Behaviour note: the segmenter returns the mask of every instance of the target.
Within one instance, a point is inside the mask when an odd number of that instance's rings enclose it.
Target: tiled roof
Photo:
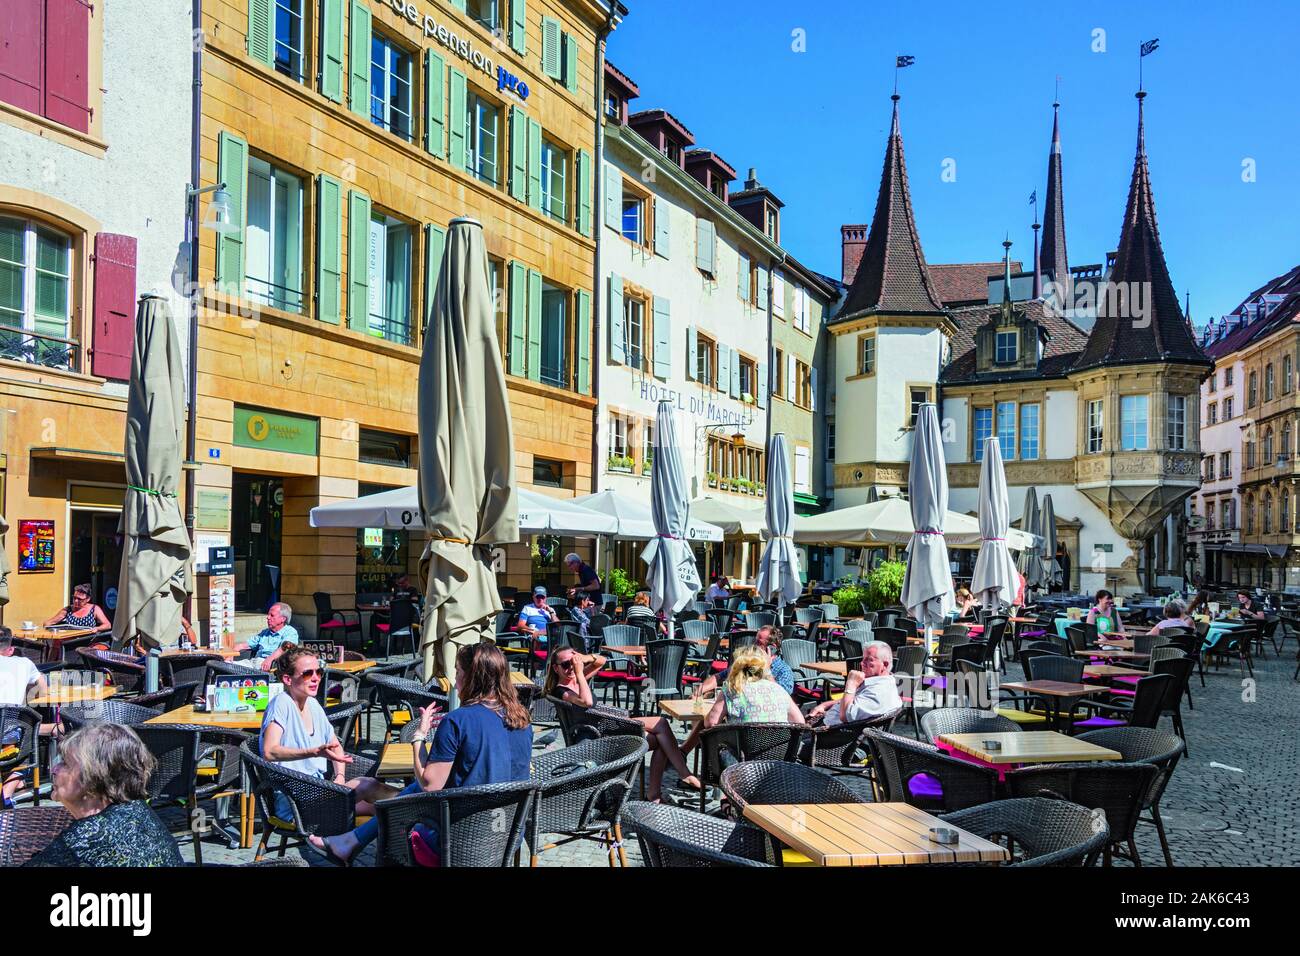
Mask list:
[[[988,303],[988,279],[1001,274],[1004,262],[988,262],[944,264],[929,265],[929,272],[941,303],[950,306],[973,303]],[[1012,259],[1011,266],[1013,273],[1019,273],[1022,269],[1022,262]]]
[[[875,210],[860,264],[837,321],[865,313],[903,313],[943,315],[944,309],[927,269],[912,210],[899,123],[898,97],[895,93],[892,121]]]
[[[1045,304],[1041,299],[1013,303],[1013,309],[1027,313],[1049,336],[1037,371],[1007,373],[998,377],[1031,379],[1063,376],[1074,364],[1087,344],[1088,334]],[[943,370],[940,381],[946,384],[977,381],[974,337],[978,328],[1000,313],[1002,307],[987,305],[951,309],[950,314],[959,329],[951,341],[953,359]]]
[[[1054,281],[1064,283],[1069,275],[1065,235],[1062,172],[1062,157],[1059,130],[1059,104],[1053,104],[1054,114],[1051,150],[1049,154],[1049,165],[1042,238],[1042,269],[1052,273]]]
[[[1106,296],[1098,303],[1098,316],[1076,368],[1082,369],[1105,365],[1166,361],[1209,364],[1183,316],[1161,247],[1144,141],[1142,104],[1145,93],[1140,93],[1137,149],[1115,265],[1107,279],[1114,287],[1141,290],[1140,295]]]

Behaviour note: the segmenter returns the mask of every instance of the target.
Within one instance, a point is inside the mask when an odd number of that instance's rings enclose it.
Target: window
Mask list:
[[[1015,363],[1018,359],[1018,331],[1014,330],[996,332],[995,359],[996,364],[1006,364]]]
[[[403,344],[412,344],[411,299],[412,229],[407,223],[382,214],[372,215],[368,242],[369,299],[369,334]]]
[[[1246,441],[1245,452],[1245,462],[1244,467],[1248,469],[1256,467],[1256,443],[1252,438]]]
[[[681,164],[681,146],[677,141],[669,138],[665,138],[660,148],[660,152],[671,161],[679,165]]]
[[[783,272],[775,269],[772,274],[772,309],[774,317],[785,319],[785,292],[786,284]]]
[[[1273,516],[1273,497],[1271,492],[1266,492],[1263,498],[1261,507],[1262,527],[1262,534],[1268,534],[1272,533]]]
[[[628,416],[615,412],[610,414],[610,437],[608,470],[630,472],[634,462],[634,451],[632,440],[635,431],[632,419]]]
[[[1273,431],[1271,427],[1265,430],[1262,445],[1262,456],[1259,463],[1263,466],[1269,466],[1273,464]]]
[[[1215,393],[1217,386],[1217,371],[1209,377],[1207,389],[1209,393]]]
[[[1121,451],[1145,450],[1148,446],[1148,395],[1127,395],[1121,397]]]
[[[91,93],[102,87],[102,70],[97,70],[99,57],[90,57],[94,15],[102,16],[102,4],[92,4],[86,0],[4,0],[0,7],[0,100],[26,111],[83,133],[91,132],[92,107],[100,105],[98,91],[92,102]]]
[[[1275,385],[1273,364],[1269,363],[1265,368],[1264,385],[1264,401],[1271,401],[1274,397]]]
[[[494,187],[499,186],[498,163],[500,108],[470,90],[466,98],[466,162],[468,172],[480,180]]]
[[[1281,490],[1280,498],[1279,531],[1285,533],[1290,527],[1290,496],[1288,490]]]
[[[1213,502],[1206,501],[1204,505],[1206,521],[1206,530],[1211,531],[1215,531],[1215,525],[1216,511]]]
[[[758,393],[757,370],[755,362],[741,355],[740,360],[740,390],[742,397],[747,396],[755,401]]]
[[[1014,460],[1016,451],[1016,402],[998,402],[996,408],[996,417],[997,435],[1003,460]]]
[[[695,357],[697,381],[706,386],[711,387],[715,384],[716,344],[709,338],[702,335],[697,335],[697,348]]]
[[[983,460],[985,446],[987,439],[992,436],[993,408],[975,408],[974,412],[972,432],[974,437],[973,458],[978,462]]]
[[[568,388],[568,310],[569,292],[543,280],[542,289],[541,366],[540,377],[542,382],[561,388]]]
[[[747,446],[738,447],[726,436],[709,435],[707,449],[707,475],[710,486],[718,485],[725,489],[749,492],[756,491],[757,484],[766,482],[765,451]]]
[[[1283,394],[1288,394],[1292,391],[1293,383],[1293,365],[1291,356],[1284,356],[1282,361],[1281,372],[1281,390]]]
[[[754,269],[750,257],[742,252],[738,252],[738,296],[745,303],[754,304],[756,300],[756,285]]]
[[[408,561],[409,531],[374,528],[358,528],[356,532],[356,558],[355,585],[357,594],[385,594],[391,591],[393,579],[407,571]],[[358,492],[362,496],[393,490],[390,486],[362,483],[358,485]]]
[[[1281,456],[1289,461],[1291,457],[1291,443],[1292,431],[1291,424],[1288,422],[1283,425],[1281,436],[1281,447],[1280,452]]]
[[[1245,523],[1244,532],[1248,535],[1254,534],[1255,520],[1255,506],[1253,498],[1247,497],[1245,505]]]
[[[608,117],[615,120],[620,119],[622,102],[618,95],[612,92],[607,92],[605,99],[605,112]]]
[[[413,131],[411,116],[411,79],[412,57],[377,32],[371,38],[371,119],[373,123],[408,141],[412,139]]]
[[[1168,399],[1167,436],[1167,444],[1169,449],[1178,451],[1185,450],[1187,446],[1186,437],[1186,427],[1187,397],[1170,395]]]
[[[1103,450],[1104,428],[1104,400],[1092,400],[1087,403],[1087,444],[1086,448],[1088,453],[1099,453]]]
[[[1252,371],[1248,378],[1247,403],[1247,408],[1253,407],[1257,404],[1258,380],[1257,372]]]
[[[774,241],[779,242],[779,236],[778,229],[779,219],[777,211],[770,207],[766,207],[766,234]]]
[[[624,336],[628,365],[639,370],[648,371],[648,363],[649,357],[646,353],[646,330],[645,325],[646,303],[642,300],[629,295],[624,295]]]
[[[1234,371],[1232,367],[1228,367],[1224,369],[1224,387],[1230,387],[1233,385],[1234,377]]]
[[[1207,424],[1212,425],[1218,423],[1218,406],[1217,402],[1210,402],[1207,407]]]
[[[1204,458],[1203,463],[1203,481],[1215,481],[1215,464],[1214,457],[1211,455]]]
[[[786,396],[785,372],[786,360],[784,350],[777,348],[773,348],[773,369],[771,394],[775,397],[784,397],[793,402],[793,396]]]
[[[563,223],[567,223],[567,184],[568,154],[549,140],[542,139],[542,150],[541,184],[542,188],[542,209],[548,216]]]
[[[796,392],[792,400],[799,406],[805,408],[812,408],[812,398],[811,367],[803,362],[795,359],[796,373],[795,381]]]
[[[564,487],[564,467],[562,462],[534,457],[533,464],[533,484],[539,486],[555,487],[557,488]]]
[[[29,334],[0,331],[0,357],[49,367],[77,370],[78,354],[70,325],[72,310],[72,238],[35,222],[0,217],[0,328],[23,329]]]
[[[410,455],[411,441],[409,436],[389,433],[360,428],[359,439],[358,460],[366,463],[387,465],[404,468],[412,467]]]
[[[1234,401],[1233,397],[1225,397],[1223,400],[1223,420],[1226,421],[1234,417],[1234,411],[1233,409]]]
[[[1231,461],[1231,451],[1225,451],[1220,454],[1219,467],[1219,474],[1221,479],[1226,479],[1231,477],[1232,470]]]
[[[500,17],[501,7],[499,0],[466,0],[465,11],[469,17],[490,32],[495,31],[502,26]]]
[[[247,215],[245,238],[248,297],[278,309],[302,312],[303,182],[298,177],[251,156],[248,162]]]
[[[811,458],[810,449],[805,446],[796,446],[794,450],[794,474],[793,491],[808,494],[812,493],[811,472]]]
[[[859,338],[859,374],[868,375],[874,373],[876,357],[876,339],[874,335],[869,335]]]
[[[1020,405],[1020,459],[1025,460],[1035,460],[1039,458],[1039,436],[1040,406],[1034,403]]]
[[[1221,511],[1221,525],[1223,531],[1232,530],[1231,518],[1232,518],[1230,505],[1232,505],[1230,500],[1221,501],[1220,513]]]
[[[623,194],[622,207],[623,211],[622,220],[622,235],[637,245],[644,245],[646,241],[646,202],[643,197],[631,192],[625,187]]]
[[[796,285],[794,290],[793,303],[795,328],[807,334],[811,334],[809,299],[807,289],[800,285]]]
[[[274,68],[278,71],[299,82],[303,81],[303,0],[275,0],[275,25]]]
[[[832,415],[825,418],[826,430],[826,456],[827,460],[835,460],[835,423]]]

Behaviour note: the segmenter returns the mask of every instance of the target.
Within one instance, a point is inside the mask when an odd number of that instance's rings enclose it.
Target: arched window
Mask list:
[[[1264,389],[1264,401],[1271,401],[1274,397],[1274,389],[1275,385],[1273,364],[1269,363],[1265,368]]]
[[[1266,535],[1272,533],[1272,520],[1273,498],[1271,492],[1266,492],[1263,499],[1261,511],[1262,513],[1262,533]]]
[[[1286,422],[1283,426],[1282,430],[1280,454],[1289,461],[1291,456],[1291,446],[1292,430],[1290,422]]]
[[[1264,466],[1272,465],[1273,461],[1273,432],[1271,426],[1265,429],[1262,445],[1262,456],[1260,464]]]
[[[1291,356],[1284,356],[1282,361],[1281,374],[1281,390],[1283,394],[1288,394],[1292,391],[1293,383],[1292,379],[1293,375],[1293,365]]]
[[[1245,504],[1245,524],[1244,531],[1246,535],[1250,535],[1254,534],[1255,520],[1255,505],[1253,497],[1247,497]]]
[[[1288,491],[1284,489],[1281,493],[1280,500],[1279,531],[1285,533],[1290,530],[1290,496]]]
[[[0,333],[0,357],[55,368],[77,370],[78,350],[67,341],[76,338],[71,324],[74,313],[74,272],[76,259],[72,237],[41,222],[0,215],[0,326],[25,331]]]

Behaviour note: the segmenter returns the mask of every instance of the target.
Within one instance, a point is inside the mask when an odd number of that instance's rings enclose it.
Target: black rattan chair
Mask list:
[[[982,838],[1007,845],[1014,858],[1007,866],[1028,867],[1055,866],[1093,866],[1109,839],[1109,831],[1104,812],[1099,809],[1088,809],[1066,801],[1034,797],[1025,797],[998,801],[944,814],[941,819]]]
[[[997,770],[947,755],[932,745],[877,730],[868,729],[864,735],[871,749],[875,781],[884,800],[907,803],[929,812],[948,812],[993,801],[1000,796]]]
[[[863,734],[869,727],[891,732],[897,719],[903,712],[902,707],[881,715],[829,726],[820,724],[809,729],[801,754],[802,762],[834,774],[859,774],[870,769],[870,752],[863,742]]]
[[[758,867],[779,865],[780,858],[773,853],[772,840],[763,830],[745,823],[726,820],[674,806],[634,801],[624,807],[620,818],[634,831],[639,843],[643,862],[648,867]]]
[[[367,674],[367,683],[375,689],[376,695],[375,700],[385,720],[387,738],[392,736],[395,730],[399,730],[407,723],[418,719],[418,708],[445,704],[446,697],[438,691],[431,690],[417,681],[389,674]]]
[[[51,844],[75,819],[58,803],[48,806],[22,806],[0,812],[0,867],[20,867]]]
[[[437,831],[437,845],[429,847],[437,853],[440,867],[503,867],[508,865],[522,844],[537,784],[531,780],[450,789],[399,796],[380,801],[375,806],[378,829],[376,860],[379,866],[417,866],[410,842],[411,833],[418,824]]]
[[[120,693],[133,693],[144,685],[145,665],[131,655],[82,647],[78,651],[86,667],[101,671],[109,676],[110,682],[117,687]]]
[[[1154,729],[1135,727],[1122,727],[1097,730],[1079,735],[1079,739],[1119,752],[1124,762],[1149,764],[1157,768],[1157,773],[1142,801],[1142,810],[1151,812],[1150,819],[1142,818],[1142,822],[1149,822],[1155,825],[1166,864],[1170,867],[1174,866],[1159,808],[1159,802],[1180,759],[1185,753],[1185,744],[1176,735]]]
[[[720,784],[736,814],[740,815],[748,804],[802,804],[867,802],[854,791],[835,777],[818,769],[803,764],[777,760],[755,760],[734,764],[723,771]]]
[[[750,760],[796,760],[804,737],[810,728],[802,724],[751,722],[747,723],[724,723],[701,730],[699,740],[701,756],[699,777],[704,785],[700,793],[701,813],[706,805],[709,786],[719,785],[723,770],[734,762]]]
[[[59,713],[61,722],[71,731],[86,726],[109,723],[121,724],[132,727],[158,716],[163,712],[160,706],[150,707],[141,706],[131,702],[110,699],[79,705],[70,705],[61,707]]]
[[[990,716],[986,711],[974,708],[949,707],[930,710],[920,721],[921,730],[932,743],[945,734],[978,733],[996,733],[1019,732],[1021,727],[1014,720],[998,715]]]
[[[348,637],[352,634],[356,634],[358,646],[362,641],[361,613],[355,608],[333,608],[331,595],[326,592],[314,592],[313,597],[317,615],[317,636],[322,639],[333,639],[334,635],[341,632],[343,636],[342,644],[346,647],[348,643]]]
[[[641,723],[630,718],[625,712],[601,706],[585,707],[564,701],[556,697],[545,698],[554,708],[566,746],[572,746],[583,741],[613,736],[630,736],[644,739],[645,729]]]
[[[7,780],[10,774],[30,765],[33,773],[33,802],[39,806],[40,771],[39,748],[39,730],[42,720],[39,712],[25,706],[3,705],[0,709],[0,781]]]
[[[539,855],[547,850],[581,839],[600,840],[607,847],[611,867],[617,859],[626,866],[619,814],[633,786],[648,749],[647,741],[628,735],[621,735],[589,740],[561,749],[540,754],[533,759],[531,776],[538,789],[534,799],[528,831],[530,862],[535,866]],[[541,834],[562,834],[564,839],[538,847]]]
[[[222,655],[194,652],[186,654],[160,657],[160,679],[168,686],[174,687],[180,684],[192,683],[201,684],[205,679],[207,672],[207,666],[210,661],[223,661]]]

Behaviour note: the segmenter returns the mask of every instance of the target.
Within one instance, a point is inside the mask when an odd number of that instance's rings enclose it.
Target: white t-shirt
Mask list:
[[[846,722],[852,722],[880,716],[902,707],[902,701],[898,691],[895,677],[891,673],[865,679],[848,705]],[[834,705],[823,715],[823,726],[833,727],[841,724],[840,711],[842,701],[835,701]]]
[[[34,663],[28,658],[16,655],[10,656],[0,656],[0,706],[25,706],[28,688],[39,680],[40,674]]]
[[[706,595],[707,600],[712,601],[718,599],[726,599],[730,597],[730,592],[725,588],[715,583],[709,585]]]

